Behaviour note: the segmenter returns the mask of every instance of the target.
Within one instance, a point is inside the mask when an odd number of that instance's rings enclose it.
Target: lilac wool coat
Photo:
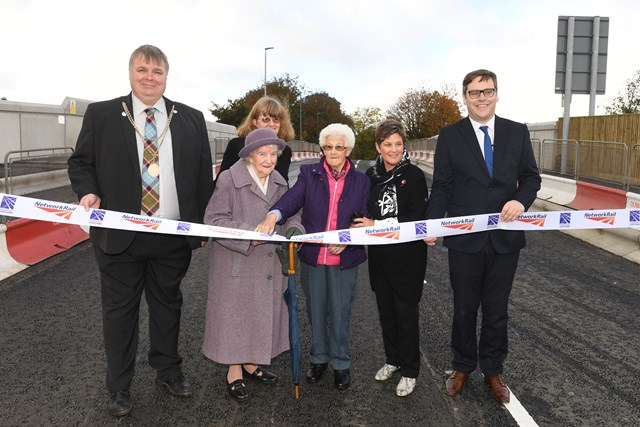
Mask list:
[[[288,280],[282,273],[281,264],[275,250],[281,243],[268,243],[252,246],[250,240],[215,239],[212,244],[209,268],[208,294],[203,351],[204,355],[218,363],[227,364],[253,363],[269,365],[272,358],[289,349],[288,332],[288,312],[283,296]],[[271,172],[266,196],[259,188],[248,172],[245,162],[241,160],[219,176],[215,191],[206,209],[204,224],[247,230],[253,230],[266,216],[270,208],[287,190],[287,183],[277,171]],[[289,227],[296,227],[304,232],[298,216],[294,216],[275,231],[283,235]]]

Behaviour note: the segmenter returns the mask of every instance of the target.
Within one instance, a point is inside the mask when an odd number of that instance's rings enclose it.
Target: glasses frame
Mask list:
[[[339,145],[336,146],[326,145],[323,148],[322,146],[322,150],[327,152],[331,151],[335,151],[340,153],[345,151],[349,148],[348,147]]]
[[[276,123],[280,123],[280,119],[269,116],[262,115],[258,116],[257,120],[261,121],[263,124],[267,124],[272,122],[278,124]]]
[[[478,99],[482,94],[486,98],[493,98],[496,94],[498,89],[494,88],[486,88],[482,90],[467,90],[466,94],[472,99]]]

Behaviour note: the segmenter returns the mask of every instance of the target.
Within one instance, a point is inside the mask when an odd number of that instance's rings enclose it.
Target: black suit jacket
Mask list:
[[[466,118],[460,121],[442,128],[438,138],[435,155],[433,185],[427,208],[427,219],[462,216],[500,212],[505,203],[511,200],[518,200],[527,210],[533,202],[540,187],[541,181],[532,148],[529,133],[526,125],[495,116],[494,140],[494,173],[491,179],[470,119]],[[444,243],[446,247],[468,253],[479,252],[490,238],[497,253],[507,253],[517,251],[525,246],[524,231],[493,230],[488,232],[476,233],[445,237]]]
[[[100,208],[140,215],[142,193],[140,163],[137,150],[135,130],[124,113],[122,102],[132,111],[132,99],[130,95],[111,100],[89,104],[86,111],[75,150],[69,160],[69,174],[72,186],[79,199],[90,193],[98,195],[101,200]],[[202,223],[205,209],[213,190],[212,161],[205,120],[202,113],[181,103],[175,103],[165,98],[167,112],[174,106],[175,110],[170,126],[176,186],[181,220],[189,222]],[[92,227],[90,233],[91,241],[107,254],[116,254],[125,251],[134,239],[135,232]],[[187,237],[192,248],[200,247],[200,237]]]

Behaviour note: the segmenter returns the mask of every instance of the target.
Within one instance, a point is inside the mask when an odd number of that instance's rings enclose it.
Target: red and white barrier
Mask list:
[[[88,233],[78,225],[65,224],[27,219],[22,218],[3,224],[0,230],[0,280],[18,272],[29,266],[37,263],[66,250],[88,239]]]

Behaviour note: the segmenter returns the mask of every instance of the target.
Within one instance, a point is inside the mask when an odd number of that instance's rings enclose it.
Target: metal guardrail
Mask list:
[[[50,148],[23,150],[16,150],[7,152],[4,159],[4,181],[6,194],[13,194],[12,184],[12,180],[14,176],[14,165],[19,163],[23,170],[19,173],[22,175],[40,172],[45,172],[67,168],[67,159],[74,150],[72,147],[57,147]]]

